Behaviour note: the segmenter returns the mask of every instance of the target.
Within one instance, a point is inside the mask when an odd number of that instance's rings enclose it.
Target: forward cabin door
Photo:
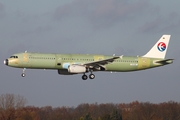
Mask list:
[[[30,67],[29,59],[29,55],[27,53],[23,53],[22,59],[23,67],[26,67],[24,68],[29,67]]]

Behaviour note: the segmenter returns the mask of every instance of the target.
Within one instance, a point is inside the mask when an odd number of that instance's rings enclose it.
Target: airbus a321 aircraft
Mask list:
[[[46,69],[57,70],[59,74],[64,75],[84,74],[82,76],[82,80],[87,80],[88,76],[85,74],[89,72],[89,79],[94,79],[95,77],[96,76],[92,72],[100,71],[121,72],[125,72],[143,70],[151,68],[158,67],[169,64],[173,63],[173,59],[165,59],[165,57],[167,50],[170,38],[170,35],[163,35],[159,40],[151,49],[148,53],[142,56],[123,56],[125,55],[117,56],[113,55],[113,56],[98,55],[80,54],[53,54],[31,53],[27,52],[23,53],[18,53],[13,55],[9,58],[5,60],[4,59],[4,64],[11,67],[19,68],[23,68],[22,78],[23,77],[25,77],[25,70],[28,69]]]

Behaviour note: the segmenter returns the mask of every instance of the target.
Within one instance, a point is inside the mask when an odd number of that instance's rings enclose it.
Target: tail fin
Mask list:
[[[151,49],[148,53],[141,57],[157,58],[160,58],[164,59],[166,54],[169,42],[171,35],[163,35],[159,40]]]

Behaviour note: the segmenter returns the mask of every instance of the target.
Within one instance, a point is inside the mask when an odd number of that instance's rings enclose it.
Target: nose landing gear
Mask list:
[[[25,72],[26,68],[24,68],[23,71],[24,72],[20,75],[23,77],[27,76],[26,75]]]

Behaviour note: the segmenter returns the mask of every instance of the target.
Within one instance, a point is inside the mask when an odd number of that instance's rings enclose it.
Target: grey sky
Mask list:
[[[180,94],[179,59],[180,47],[179,49],[180,13],[180,1],[175,1],[153,0],[149,1],[141,0],[134,0],[134,2],[127,0],[55,0],[51,1],[47,0],[33,0],[29,1],[19,0],[0,0],[0,59],[2,62],[0,71],[0,94],[11,93],[22,95],[28,100],[28,105],[41,106],[50,105],[54,107],[61,106],[76,106],[81,103],[114,103],[131,102],[136,100],[145,102],[147,101],[157,103],[171,100],[180,102]],[[79,53],[90,54],[121,55],[143,55],[152,47],[163,34],[172,34],[171,39],[166,57],[175,59],[174,63],[170,65],[144,71],[124,73],[119,73],[99,72],[95,73],[97,79],[84,81],[81,80],[81,75],[67,76],[58,75],[57,71],[31,70],[27,70],[25,79],[21,77],[22,70],[8,67],[3,64],[3,60],[15,53],[27,51],[32,52],[55,53]]]

